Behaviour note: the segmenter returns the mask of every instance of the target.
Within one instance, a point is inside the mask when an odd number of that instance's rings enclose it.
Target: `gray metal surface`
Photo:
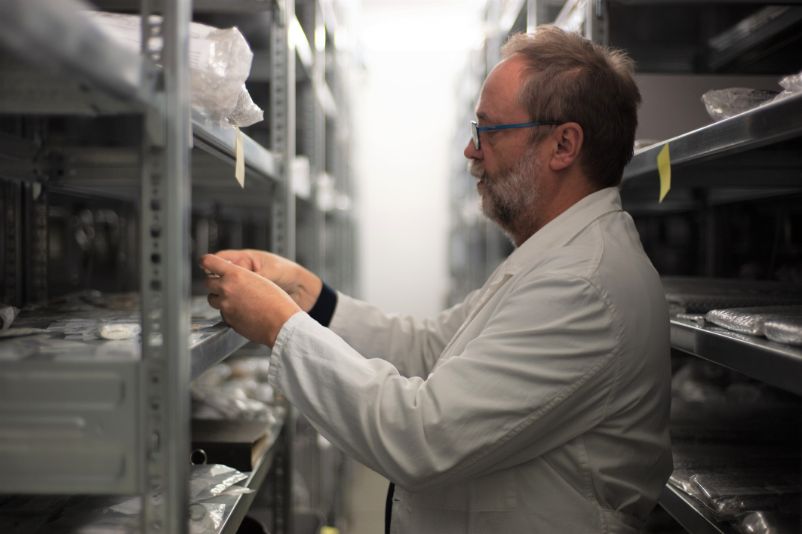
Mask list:
[[[272,46],[270,104],[271,146],[272,152],[278,159],[279,186],[272,200],[272,230],[271,243],[273,251],[290,259],[295,259],[295,198],[292,186],[292,162],[295,156],[295,53],[290,35],[291,22],[295,19],[293,0],[284,0],[280,10],[275,13],[271,33]]]
[[[195,379],[205,371],[248,343],[246,339],[224,324],[220,323],[214,327],[205,330],[202,338],[192,345],[191,352],[191,378]]]
[[[702,505],[675,488],[667,484],[663,489],[659,499],[659,504],[679,523],[691,534],[732,534],[736,531],[716,522],[710,513],[706,511]]]
[[[237,497],[232,505],[226,509],[228,513],[223,519],[219,534],[236,534],[241,523],[245,516],[248,512],[258,492],[272,468],[276,453],[276,444],[282,432],[282,425],[280,424],[271,427],[269,436],[269,442],[265,453],[255,470],[250,473],[249,477],[242,485],[252,490],[252,493],[244,494]]]
[[[140,346],[134,341],[77,341],[60,339],[60,334],[4,339],[0,345],[0,444],[0,492],[21,493],[58,493],[129,494],[143,491],[143,461],[139,442],[144,432],[138,415],[144,402],[140,387]],[[245,340],[222,323],[195,331],[192,336],[192,374],[196,376],[245,344]],[[180,451],[182,463],[186,458],[186,450]],[[85,317],[85,313],[75,313],[76,318]]]
[[[137,416],[140,402],[138,382],[138,362],[123,355],[103,361],[73,359],[58,353],[49,361],[33,358],[21,361],[13,360],[0,360],[0,491],[4,493],[31,494],[134,493],[141,490],[139,472],[141,461],[137,445],[140,429]]]
[[[802,383],[799,379],[802,374],[802,350],[752,336],[741,335],[716,328],[707,328],[677,320],[671,320],[671,342],[673,347],[682,351],[705,359],[732,369],[748,376],[802,396]]]
[[[255,13],[274,9],[280,0],[227,0],[223,2],[216,0],[194,0],[191,5],[194,13],[216,13],[220,14]],[[93,0],[93,4],[102,9],[116,11],[130,11],[139,9],[140,4],[139,0]]]
[[[797,94],[738,115],[656,144],[637,152],[629,165],[625,168],[624,181],[657,175],[657,156],[664,144],[669,144],[672,168],[691,163],[733,154],[799,136],[802,132],[802,94]]]
[[[91,9],[89,5],[75,0],[61,0],[57,2],[46,0],[4,0],[0,5],[0,44],[19,58],[53,72],[68,74],[71,79],[77,79],[89,85],[107,92],[121,101],[130,103],[132,108],[151,103],[154,89],[147,74],[152,68],[141,57],[122,48],[93,25],[81,14],[81,10]]]
[[[235,148],[236,132],[234,128],[221,126],[206,118],[199,113],[193,111],[192,118],[192,131],[195,142],[195,147],[231,163],[232,175],[236,153]],[[261,177],[276,180],[279,176],[276,155],[256,142],[246,135],[242,134],[246,170],[250,170],[256,173]],[[246,175],[247,179],[251,179],[251,175]]]
[[[36,115],[54,114],[85,115],[128,113],[142,106],[130,100],[118,98],[80,78],[71,77],[64,74],[65,68],[59,70],[40,63],[27,63],[16,58],[7,57],[4,50],[0,50],[0,70],[4,74],[0,78],[0,113],[17,115],[21,113]]]
[[[759,52],[771,38],[793,28],[802,18],[802,8],[798,7],[771,5],[757,11],[728,30],[710,39],[711,50],[710,65],[713,69],[718,69],[739,58],[749,54]]]
[[[191,136],[189,50],[190,1],[176,0],[165,3],[162,24],[151,18],[151,3],[146,0],[142,6],[143,53],[163,65],[161,89],[165,115],[146,113],[143,141],[143,158],[141,247],[142,358],[140,383],[143,403],[141,452],[144,468],[144,493],[141,519],[143,531],[179,533],[187,531],[189,468],[185,453],[189,448],[189,403],[190,355],[188,343],[189,325],[189,210],[190,206],[189,145]],[[163,48],[153,48],[156,36],[161,36]]]

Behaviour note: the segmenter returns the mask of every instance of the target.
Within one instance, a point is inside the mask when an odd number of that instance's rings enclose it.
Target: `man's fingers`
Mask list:
[[[207,298],[207,300],[210,306],[215,309],[219,310],[220,308],[221,297],[219,295],[212,293],[210,293]]]
[[[236,269],[237,267],[229,261],[214,254],[206,254],[201,258],[200,263],[201,267],[210,275],[224,276],[226,272],[230,272],[232,269]]]
[[[253,271],[257,270],[258,266],[254,264],[254,260],[246,251],[240,250],[223,250],[215,253],[218,257],[223,258],[239,266]]]
[[[222,278],[218,277],[206,277],[205,284],[207,289],[209,293],[221,294],[223,293],[222,289]]]

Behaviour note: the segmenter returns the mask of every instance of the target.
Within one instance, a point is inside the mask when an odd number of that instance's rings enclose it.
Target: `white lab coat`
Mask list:
[[[280,331],[271,358],[270,379],[326,438],[351,455],[396,483],[392,531],[405,534],[634,533],[652,508],[672,469],[668,428],[670,397],[669,322],[659,277],[645,255],[630,216],[622,211],[617,188],[607,188],[584,198],[523,243],[493,273],[483,288],[470,294],[464,302],[427,321],[387,315],[365,303],[340,295],[329,330],[301,312],[293,316]]]

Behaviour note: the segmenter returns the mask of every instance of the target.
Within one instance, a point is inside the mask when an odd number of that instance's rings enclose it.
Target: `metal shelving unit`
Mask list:
[[[0,42],[7,49],[17,55],[32,60],[37,67],[33,69],[21,67],[12,70],[13,76],[4,76],[0,89],[0,111],[15,113],[27,110],[46,112],[49,106],[66,106],[71,113],[85,111],[97,113],[113,102],[113,111],[140,110],[145,106],[157,106],[155,79],[156,66],[142,57],[118,46],[80,15],[79,11],[89,6],[72,0],[65,2],[4,2],[0,9],[0,16],[5,22]],[[60,83],[43,85],[55,73],[68,75],[59,79]],[[80,106],[85,103],[87,110]]]
[[[237,133],[231,128],[216,124],[197,113],[193,113],[192,131],[195,147],[228,163],[233,170],[236,158],[235,146]],[[239,134],[242,136],[245,165],[247,178],[251,179],[253,175],[247,171],[250,170],[263,180],[269,180],[276,181],[279,177],[279,167],[276,156],[272,152],[244,134]]]
[[[266,451],[253,471],[250,472],[248,478],[241,485],[253,492],[236,496],[231,504],[226,509],[226,515],[222,519],[219,534],[236,534],[245,516],[253,503],[258,492],[265,482],[274,464],[277,454],[276,446],[281,435],[277,432],[270,432],[270,438],[266,447]]]
[[[681,525],[689,532],[696,534],[732,534],[732,530],[721,525],[715,519],[702,505],[672,486],[667,484],[663,489],[659,499],[661,506]]]
[[[766,383],[802,396],[802,385],[798,379],[802,374],[802,349],[769,341],[763,338],[739,334],[716,327],[704,327],[680,320],[671,320],[671,338],[672,346],[682,351],[724,366]]]
[[[718,238],[730,239],[719,229],[721,208],[744,206],[775,203],[781,213],[784,200],[802,193],[799,171],[802,166],[799,150],[802,128],[802,95],[797,94],[682,133],[639,150],[624,171],[622,194],[625,209],[653,220],[670,216],[698,222],[699,273],[674,273],[722,277],[720,255],[724,252]],[[737,74],[776,73],[776,79],[802,68],[794,51],[798,46],[797,37],[784,37],[790,27],[799,28],[799,8],[783,1],[783,7],[771,8],[771,3],[713,2],[702,7],[710,23],[668,35],[682,16],[683,6],[678,2],[662,2],[654,11],[638,0],[612,0],[598,22],[600,41],[630,49],[638,65],[648,72],[733,73]],[[671,347],[767,384],[801,396],[802,352],[797,348],[695,322],[675,319],[671,321]],[[660,497],[660,503],[689,533],[718,534],[733,532],[735,527],[722,523],[699,502],[668,484]],[[666,144],[670,149],[671,189],[663,204],[656,201],[659,184],[657,156]],[[757,28],[721,49],[713,45],[751,25]],[[755,20],[773,10],[782,15],[766,25],[756,24]],[[646,34],[656,46],[641,41]],[[759,256],[760,251],[752,250],[752,256]],[[785,224],[794,225],[790,218]]]
[[[335,119],[347,131],[346,95],[326,79],[326,62],[333,64],[334,47],[311,46],[295,16],[295,0],[168,1],[161,22],[148,18],[152,6],[148,0],[98,0],[91,5],[80,1],[10,0],[0,6],[0,204],[5,211],[1,248],[4,301],[21,306],[48,297],[48,266],[55,256],[80,262],[89,252],[47,251],[63,235],[47,225],[51,198],[59,198],[58,210],[77,209],[79,218],[99,214],[112,224],[124,224],[103,203],[126,203],[139,225],[120,226],[121,238],[140,242],[119,249],[138,249],[137,259],[118,257],[116,265],[138,263],[139,283],[128,279],[106,284],[129,292],[138,286],[142,342],[63,341],[48,349],[27,338],[0,341],[0,373],[4,443],[0,486],[3,492],[138,495],[142,498],[141,531],[178,532],[186,531],[189,440],[189,382],[245,345],[247,341],[222,323],[190,333],[189,295],[195,268],[191,258],[213,247],[244,245],[246,223],[267,239],[261,246],[293,259],[296,254],[296,229],[320,251],[313,268],[350,263],[350,258],[332,257],[350,249],[332,247],[324,231],[324,215],[315,195],[318,177],[327,174],[339,181],[348,181],[348,166],[326,169],[330,149],[344,149],[344,143],[325,144],[326,119]],[[269,114],[264,124],[240,134],[190,109],[187,29],[192,16],[259,19],[265,84],[252,92]],[[276,533],[292,531],[292,422],[272,443],[245,485],[257,491],[269,476],[273,481]],[[146,49],[140,54],[129,52],[100,31],[81,11],[94,8],[143,14],[145,37]],[[308,201],[298,202],[292,162],[296,160],[296,115],[313,108],[315,119],[303,155],[312,161],[313,192]],[[234,499],[221,532],[235,532],[256,495],[248,493]],[[312,2],[327,32],[336,17],[333,2]],[[233,183],[237,136],[247,177],[244,189]],[[313,100],[296,103],[296,81],[309,84]],[[239,233],[227,241],[219,235],[227,229],[219,216],[230,217]],[[316,219],[297,218],[297,205]],[[348,157],[345,149],[334,158]],[[296,58],[302,64],[296,77]]]
[[[704,111],[700,96],[708,89],[739,86],[781,90],[777,80],[802,68],[799,58],[801,4],[797,1],[716,0],[712,2],[621,0],[532,0],[506,3],[506,7],[520,9],[516,16],[494,5],[487,10],[488,30],[484,53],[475,57],[463,87],[480,79],[498,58],[498,49],[508,33],[549,23],[582,33],[595,42],[625,49],[636,61],[636,78],[643,96],[638,137],[654,139],[653,144],[637,151],[624,173],[622,196],[625,208],[633,214],[649,254],[658,247],[649,248],[649,238],[668,240],[665,252],[652,257],[659,271],[662,260],[675,253],[671,239],[696,239],[699,245],[688,248],[700,272],[668,271],[664,274],[721,276],[722,248],[714,239],[722,231],[715,213],[743,205],[778,205],[776,217],[793,210],[793,199],[802,195],[800,172],[802,168],[802,95],[797,94],[712,124]],[[792,393],[802,396],[802,353],[796,348],[672,319],[671,338],[673,348],[704,359]],[[470,207],[472,181],[461,159],[455,159],[452,184],[452,235],[451,240],[452,303],[460,300],[468,290],[481,284],[487,275],[481,266],[498,264],[506,251],[493,247],[493,240]],[[690,532],[722,534],[732,529],[717,523],[699,503],[667,485],[659,503]],[[666,144],[670,147],[671,189],[664,202],[658,203],[659,181],[657,155]],[[799,220],[789,216],[767,229],[795,236]],[[463,115],[456,125],[455,148],[464,146],[463,128],[469,117]],[[673,117],[665,118],[667,105],[676,93],[678,103]],[[744,255],[745,243],[731,246]],[[766,236],[763,241],[778,241],[780,237]],[[680,218],[685,225],[668,225]],[[665,266],[685,265],[666,261]]]
[[[672,169],[678,172],[672,178],[682,179],[682,172],[688,165],[702,163],[714,159],[718,160],[761,147],[799,137],[802,133],[802,123],[798,120],[802,113],[802,94],[798,94],[762,106],[721,121],[656,144],[638,151],[624,172],[624,182],[657,176],[657,155],[664,145],[670,145]],[[767,185],[765,180],[755,181],[753,176],[749,184],[757,188],[763,188]],[[727,177],[727,182],[731,185],[743,185],[740,180],[733,180],[730,172]],[[798,185],[798,177],[782,181],[786,185]],[[705,185],[698,183],[700,173],[694,175],[695,181],[694,185]],[[711,176],[710,167],[705,167],[706,174]],[[798,158],[792,164],[799,164]]]

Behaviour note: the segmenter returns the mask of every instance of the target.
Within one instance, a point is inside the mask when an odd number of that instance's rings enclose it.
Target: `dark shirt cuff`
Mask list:
[[[313,306],[308,313],[314,319],[324,326],[328,327],[334,314],[337,302],[337,293],[323,281],[321,292]]]

